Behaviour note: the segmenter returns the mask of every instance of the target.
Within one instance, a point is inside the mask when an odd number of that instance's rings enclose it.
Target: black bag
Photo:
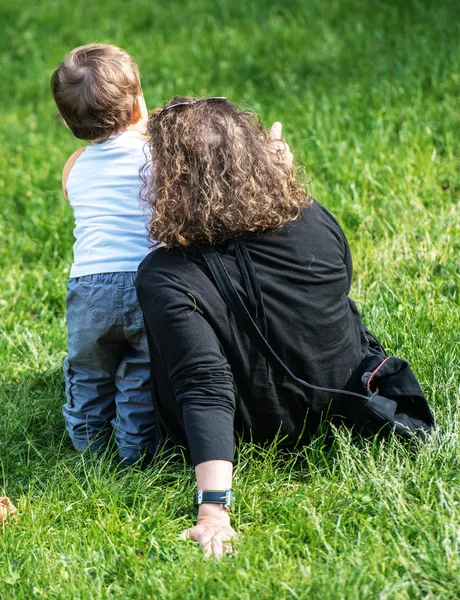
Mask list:
[[[435,429],[435,423],[432,413],[416,378],[407,362],[394,356],[388,357],[383,348],[370,332],[366,331],[369,342],[369,353],[358,366],[352,374],[343,390],[322,387],[313,385],[295,375],[272,348],[258,327],[236,289],[224,264],[216,248],[209,247],[199,249],[223,298],[242,328],[274,370],[281,369],[301,386],[333,394],[333,398],[326,412],[334,422],[341,421],[361,435],[387,435],[392,431],[405,438],[413,439],[414,435],[424,437]]]

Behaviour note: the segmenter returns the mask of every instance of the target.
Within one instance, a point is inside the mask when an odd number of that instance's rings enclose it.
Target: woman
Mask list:
[[[199,511],[197,525],[182,534],[199,542],[207,553],[221,554],[236,533],[231,526],[228,508],[232,477],[234,433],[262,444],[278,435],[288,447],[304,442],[317,428],[338,388],[361,390],[361,372],[356,369],[366,361],[378,358],[368,375],[373,375],[389,360],[361,322],[357,309],[347,295],[351,286],[352,262],[346,238],[334,217],[308,195],[281,150],[276,152],[257,118],[222,98],[201,99],[175,98],[166,108],[155,111],[149,122],[150,145],[154,162],[146,198],[154,210],[150,225],[150,237],[163,245],[145,259],[138,270],[137,291],[144,315],[151,353],[154,404],[167,436],[189,450],[197,478]],[[234,313],[218,282],[219,269],[236,289],[263,336],[291,371],[311,384],[308,388],[292,377],[264,349],[262,344]],[[375,402],[375,394],[368,393],[367,401]],[[217,253],[200,250],[205,247],[217,249]],[[348,397],[350,407],[358,396]]]

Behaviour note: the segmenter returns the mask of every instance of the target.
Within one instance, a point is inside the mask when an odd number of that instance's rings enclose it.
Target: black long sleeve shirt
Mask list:
[[[302,435],[318,426],[316,409],[327,403],[327,393],[306,390],[279,372],[269,375],[266,362],[236,321],[217,289],[199,252],[176,248],[168,250],[161,248],[146,257],[139,267],[137,282],[138,297],[143,310],[151,356],[153,402],[163,428],[172,441],[189,449],[193,465],[212,459],[233,460],[234,432],[260,443],[272,440],[278,434],[285,444],[296,444]],[[338,223],[322,206],[315,202],[304,210],[301,219],[287,224],[280,232],[245,236],[245,242],[258,275],[266,314],[268,341],[296,375],[318,386],[343,389],[353,370],[366,355],[368,342],[356,307],[348,297],[351,283],[352,265],[348,244]],[[219,251],[240,295],[249,302],[232,245],[226,244]]]

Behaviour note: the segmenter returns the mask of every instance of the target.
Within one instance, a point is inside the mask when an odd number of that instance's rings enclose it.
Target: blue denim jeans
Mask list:
[[[142,314],[136,298],[134,272],[116,272],[91,275],[69,279],[66,313],[68,332],[68,353],[64,365],[67,401],[63,408],[66,428],[76,449],[83,450],[89,447],[96,452],[105,448],[113,432],[121,460],[129,464],[141,458],[150,458],[155,452],[159,441],[150,389],[150,366],[147,343]]]

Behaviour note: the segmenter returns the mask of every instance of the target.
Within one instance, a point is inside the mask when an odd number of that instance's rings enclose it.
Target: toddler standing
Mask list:
[[[148,116],[136,63],[124,50],[110,45],[92,44],[72,49],[52,75],[52,92],[59,111],[68,127],[77,138],[90,141],[91,145],[80,149],[71,156],[64,167],[62,182],[64,193],[75,214],[75,229],[74,260],[71,268],[66,305],[66,316],[68,332],[68,352],[64,365],[67,401],[63,409],[67,430],[76,449],[101,450],[106,446],[113,431],[121,460],[130,464],[142,458],[148,460],[154,453],[158,442],[149,384],[150,366],[142,314],[135,293],[135,276],[139,264],[149,251],[146,224],[139,198],[142,182],[138,173],[147,160],[147,147],[142,136]]]

